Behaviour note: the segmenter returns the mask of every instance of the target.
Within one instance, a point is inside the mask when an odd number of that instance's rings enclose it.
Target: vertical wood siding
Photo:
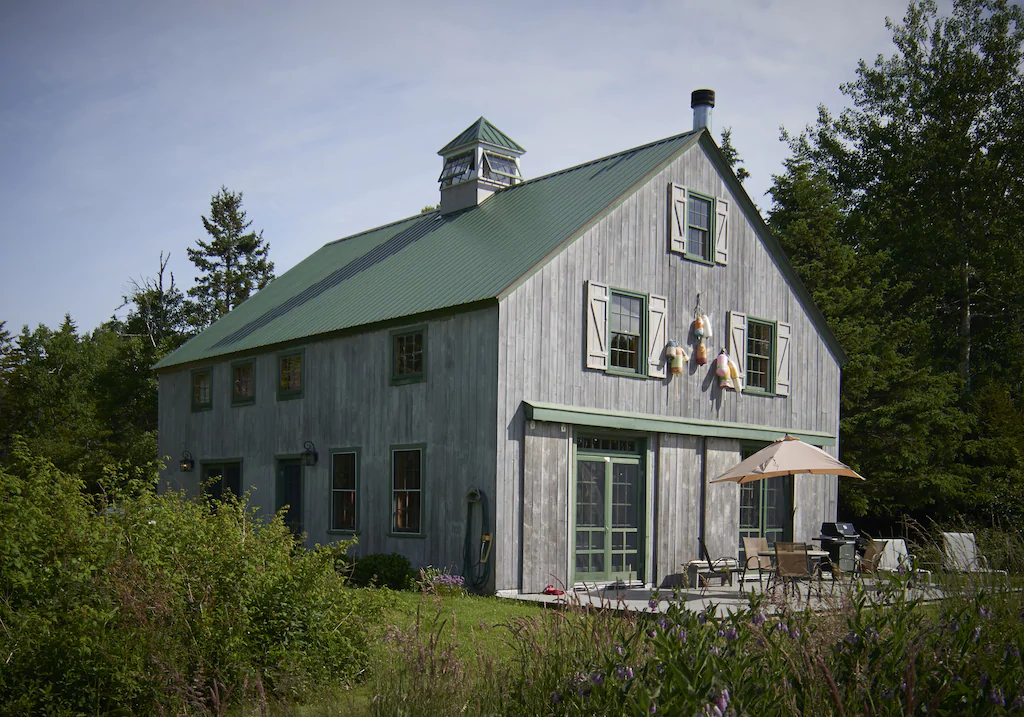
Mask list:
[[[520,549],[520,529],[526,512],[534,510],[523,491],[523,399],[624,412],[634,412],[839,433],[839,367],[799,301],[703,150],[698,145],[667,167],[500,302],[498,324],[497,506],[495,551],[498,589],[520,589],[524,574],[537,575],[545,569],[531,564],[533,553]],[[586,336],[585,283],[588,279],[619,289],[668,297],[667,338],[694,349],[689,329],[698,295],[714,329],[707,366],[699,367],[691,360],[684,374],[656,380],[639,380],[586,369]],[[713,358],[726,343],[726,313],[732,309],[754,317],[791,324],[792,386],[789,397],[740,395],[719,389]],[[688,525],[666,523],[668,515],[690,515],[699,496],[699,472],[695,468],[698,441],[662,436],[664,447],[659,450],[657,489],[670,494],[659,501],[656,543],[658,575],[674,573],[681,556],[695,557],[696,535]],[[669,253],[669,182],[729,201],[729,264],[708,266]],[[835,518],[836,478],[796,480],[795,538],[803,541],[817,534],[820,521]],[[733,486],[708,486],[708,549],[737,554],[738,491]],[[738,445],[721,446],[709,440],[708,475],[712,478],[739,458]],[[568,481],[563,465],[554,459],[541,470],[549,480]]]
[[[242,458],[243,484],[252,489],[252,500],[265,514],[274,511],[275,459],[302,453],[304,441],[313,440],[319,453],[318,465],[303,469],[304,519],[309,545],[327,543],[347,536],[329,533],[331,497],[331,449],[358,448],[358,554],[399,551],[419,566],[429,563],[461,573],[467,508],[466,493],[473,485],[486,492],[492,512],[498,504],[495,492],[497,306],[431,321],[426,324],[426,381],[398,386],[390,385],[390,330],[379,330],[349,337],[310,342],[304,346],[304,397],[286,401],[276,400],[277,351],[255,356],[256,404],[236,407],[230,406],[231,361],[212,363],[213,410],[195,414],[189,410],[189,370],[160,374],[159,455],[169,457],[162,479],[163,486],[197,492],[201,463]],[[388,536],[391,526],[391,445],[424,444],[422,521],[424,538]],[[195,473],[183,474],[176,469],[181,450],[190,450],[198,465]]]

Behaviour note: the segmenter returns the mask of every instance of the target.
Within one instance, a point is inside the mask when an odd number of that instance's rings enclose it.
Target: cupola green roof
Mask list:
[[[441,149],[437,154],[444,156],[464,147],[479,143],[485,143],[508,151],[517,155],[525,154],[526,150],[510,138],[481,115],[479,119]]]

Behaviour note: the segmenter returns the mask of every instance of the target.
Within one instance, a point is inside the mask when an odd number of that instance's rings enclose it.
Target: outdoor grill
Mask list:
[[[854,571],[856,555],[856,547],[860,536],[856,531],[851,523],[837,522],[826,522],[821,524],[821,535],[818,539],[821,543],[822,550],[829,552],[829,558],[833,565],[838,565],[841,570],[850,573]]]

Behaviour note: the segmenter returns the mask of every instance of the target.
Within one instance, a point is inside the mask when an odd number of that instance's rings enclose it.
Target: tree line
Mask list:
[[[933,0],[914,0],[901,21],[886,21],[893,37],[892,54],[858,64],[853,80],[842,87],[850,105],[836,115],[821,107],[817,121],[796,134],[782,132],[791,153],[772,185],[768,222],[851,360],[842,369],[840,456],[869,480],[840,483],[840,515],[883,530],[904,515],[948,521],[959,518],[1014,526],[1024,519],[1024,235],[1024,12],[1005,0],[956,0],[949,14],[941,14]],[[81,334],[69,315],[58,329],[42,326],[14,337],[0,322],[0,460],[20,433],[36,453],[97,485],[112,465],[124,472],[153,472],[156,450],[157,392],[151,365],[274,278],[268,244],[245,217],[240,194],[221,188],[202,222],[208,236],[187,252],[197,271],[194,287],[182,294],[161,255],[157,276],[135,283],[125,300],[126,316]],[[721,147],[741,180],[748,176],[727,129]]]
[[[132,282],[120,308],[126,310],[124,318],[113,317],[92,331],[80,332],[70,313],[55,330],[41,324],[33,330],[26,325],[16,337],[0,320],[0,463],[6,463],[18,434],[33,454],[47,458],[59,469],[81,476],[90,491],[100,490],[108,476],[117,475],[143,479],[154,476],[157,468],[158,383],[151,366],[274,279],[274,264],[269,258],[269,243],[253,229],[242,206],[242,194],[223,187],[211,197],[209,215],[200,217],[207,236],[186,251],[197,272],[192,287],[183,293],[167,268],[169,255],[160,254],[157,275]]]

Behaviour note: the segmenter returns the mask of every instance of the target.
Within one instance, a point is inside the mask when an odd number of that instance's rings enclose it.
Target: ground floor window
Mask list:
[[[355,531],[357,514],[357,455],[355,451],[334,453],[332,457],[331,529],[339,531]]]
[[[204,494],[219,501],[230,495],[237,497],[241,496],[241,461],[230,461],[214,463],[202,463],[202,489]]]
[[[393,506],[392,531],[398,533],[420,534],[422,525],[421,517],[422,509],[421,501],[422,491],[422,470],[423,450],[419,448],[394,448],[392,452],[392,502]]]

